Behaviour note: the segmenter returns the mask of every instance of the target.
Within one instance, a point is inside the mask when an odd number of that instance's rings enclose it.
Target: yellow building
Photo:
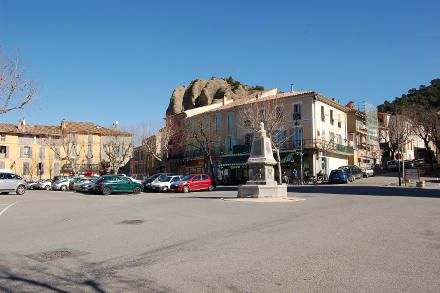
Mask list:
[[[40,125],[27,125],[25,120],[20,120],[17,125],[12,124],[0,123],[0,169],[8,169],[26,178],[41,179],[51,178],[56,175],[73,173],[88,173],[99,174],[106,161],[106,155],[103,151],[103,143],[106,137],[115,136],[120,136],[131,140],[131,134],[126,132],[118,131],[115,127],[111,128],[102,127],[90,122],[77,122],[61,121],[60,125],[56,126]]]

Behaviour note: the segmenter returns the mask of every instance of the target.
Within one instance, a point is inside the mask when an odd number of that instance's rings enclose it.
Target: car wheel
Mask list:
[[[111,189],[109,187],[105,187],[102,191],[102,194],[107,196],[111,194]]]
[[[60,189],[62,190],[60,191],[66,191],[67,190],[67,186],[63,185],[63,187],[62,185]]]
[[[183,190],[184,193],[188,193],[190,191],[188,186],[184,186],[182,190]]]
[[[168,192],[168,187],[166,186],[162,188],[162,192]]]
[[[45,188],[46,190],[50,190],[52,188],[50,186],[46,186]]]
[[[23,195],[25,193],[26,189],[24,185],[19,185],[16,190],[16,194],[21,195]]]
[[[134,194],[137,194],[141,192],[141,191],[140,187],[135,187],[133,191]]]
[[[212,185],[209,186],[209,191],[214,191],[215,187]]]

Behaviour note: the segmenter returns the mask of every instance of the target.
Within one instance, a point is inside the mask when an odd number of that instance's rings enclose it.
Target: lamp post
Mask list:
[[[394,117],[395,117],[396,123],[396,143],[397,147],[396,149],[399,155],[398,158],[398,185],[401,186],[401,171],[399,159],[401,159],[401,155],[399,153],[399,141],[398,126],[398,122],[397,113],[394,111],[391,116]]]
[[[300,183],[302,186],[303,182],[303,129],[301,129],[301,133],[300,150]],[[299,124],[297,119],[295,122],[296,129],[297,127],[298,129]],[[296,137],[295,140],[296,142]]]

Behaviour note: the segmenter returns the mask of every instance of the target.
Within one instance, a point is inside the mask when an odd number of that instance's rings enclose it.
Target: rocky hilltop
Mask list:
[[[209,80],[197,79],[193,81],[187,86],[180,86],[175,88],[170,99],[170,102],[166,114],[171,115],[181,113],[182,111],[199,107],[209,105],[217,100],[221,100],[225,97],[233,100],[240,99],[255,92],[264,90],[264,87],[260,86],[254,86],[254,87],[242,84],[231,77],[227,78],[219,78],[213,77]]]

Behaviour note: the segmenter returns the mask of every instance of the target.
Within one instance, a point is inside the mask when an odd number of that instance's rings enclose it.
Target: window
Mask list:
[[[322,139],[325,140],[326,138],[326,132],[323,128],[322,133]]]
[[[342,145],[342,135],[338,134],[338,144],[341,145]]]
[[[7,158],[7,146],[0,146],[0,158]]]
[[[245,145],[246,145],[250,146],[252,142],[253,134],[254,133],[247,133],[245,136]]]
[[[228,113],[227,126],[228,129],[232,129],[233,127],[233,113]]]
[[[296,120],[301,120],[301,104],[294,104],[293,119]]]
[[[37,168],[37,175],[43,175],[44,173],[44,163],[38,163]]]
[[[227,136],[226,139],[225,148],[225,152],[228,153],[232,153],[233,143],[232,137],[231,136]]]
[[[41,159],[45,159],[45,149],[44,147],[40,147],[39,154],[39,158]]]
[[[208,175],[202,175],[202,180],[208,180],[209,176],[208,178]]]
[[[29,175],[30,171],[29,168],[29,162],[23,162],[23,175]]]
[[[296,148],[300,148],[302,146],[303,136],[303,129],[301,128],[296,128],[295,131],[295,142],[294,140],[295,146]]]
[[[1,133],[1,142],[5,142],[6,140],[6,134],[5,133]]]
[[[26,146],[24,147],[23,147],[22,151],[23,157],[31,157],[31,147],[27,146]]]
[[[277,140],[278,144],[282,144],[284,143],[286,138],[286,134],[287,134],[285,130],[283,131],[279,131],[277,134]]]
[[[192,179],[192,181],[200,181],[201,180],[201,176],[194,176]]]
[[[55,163],[54,166],[54,175],[57,176],[60,174],[60,167],[59,163]]]
[[[216,156],[220,155],[220,143],[219,138],[216,138],[215,142],[214,143],[214,153]]]
[[[88,135],[88,143],[91,144],[93,143],[93,135]]]
[[[334,123],[333,114],[333,110],[330,110],[330,122],[332,126]]]
[[[321,121],[324,122],[325,122],[325,115],[324,106],[321,106]]]
[[[215,118],[216,131],[218,132],[221,131],[221,118],[220,114],[217,114]]]
[[[330,142],[334,143],[335,138],[335,134],[332,132],[330,132]]]
[[[339,112],[338,115],[338,128],[341,128],[341,118]]]

